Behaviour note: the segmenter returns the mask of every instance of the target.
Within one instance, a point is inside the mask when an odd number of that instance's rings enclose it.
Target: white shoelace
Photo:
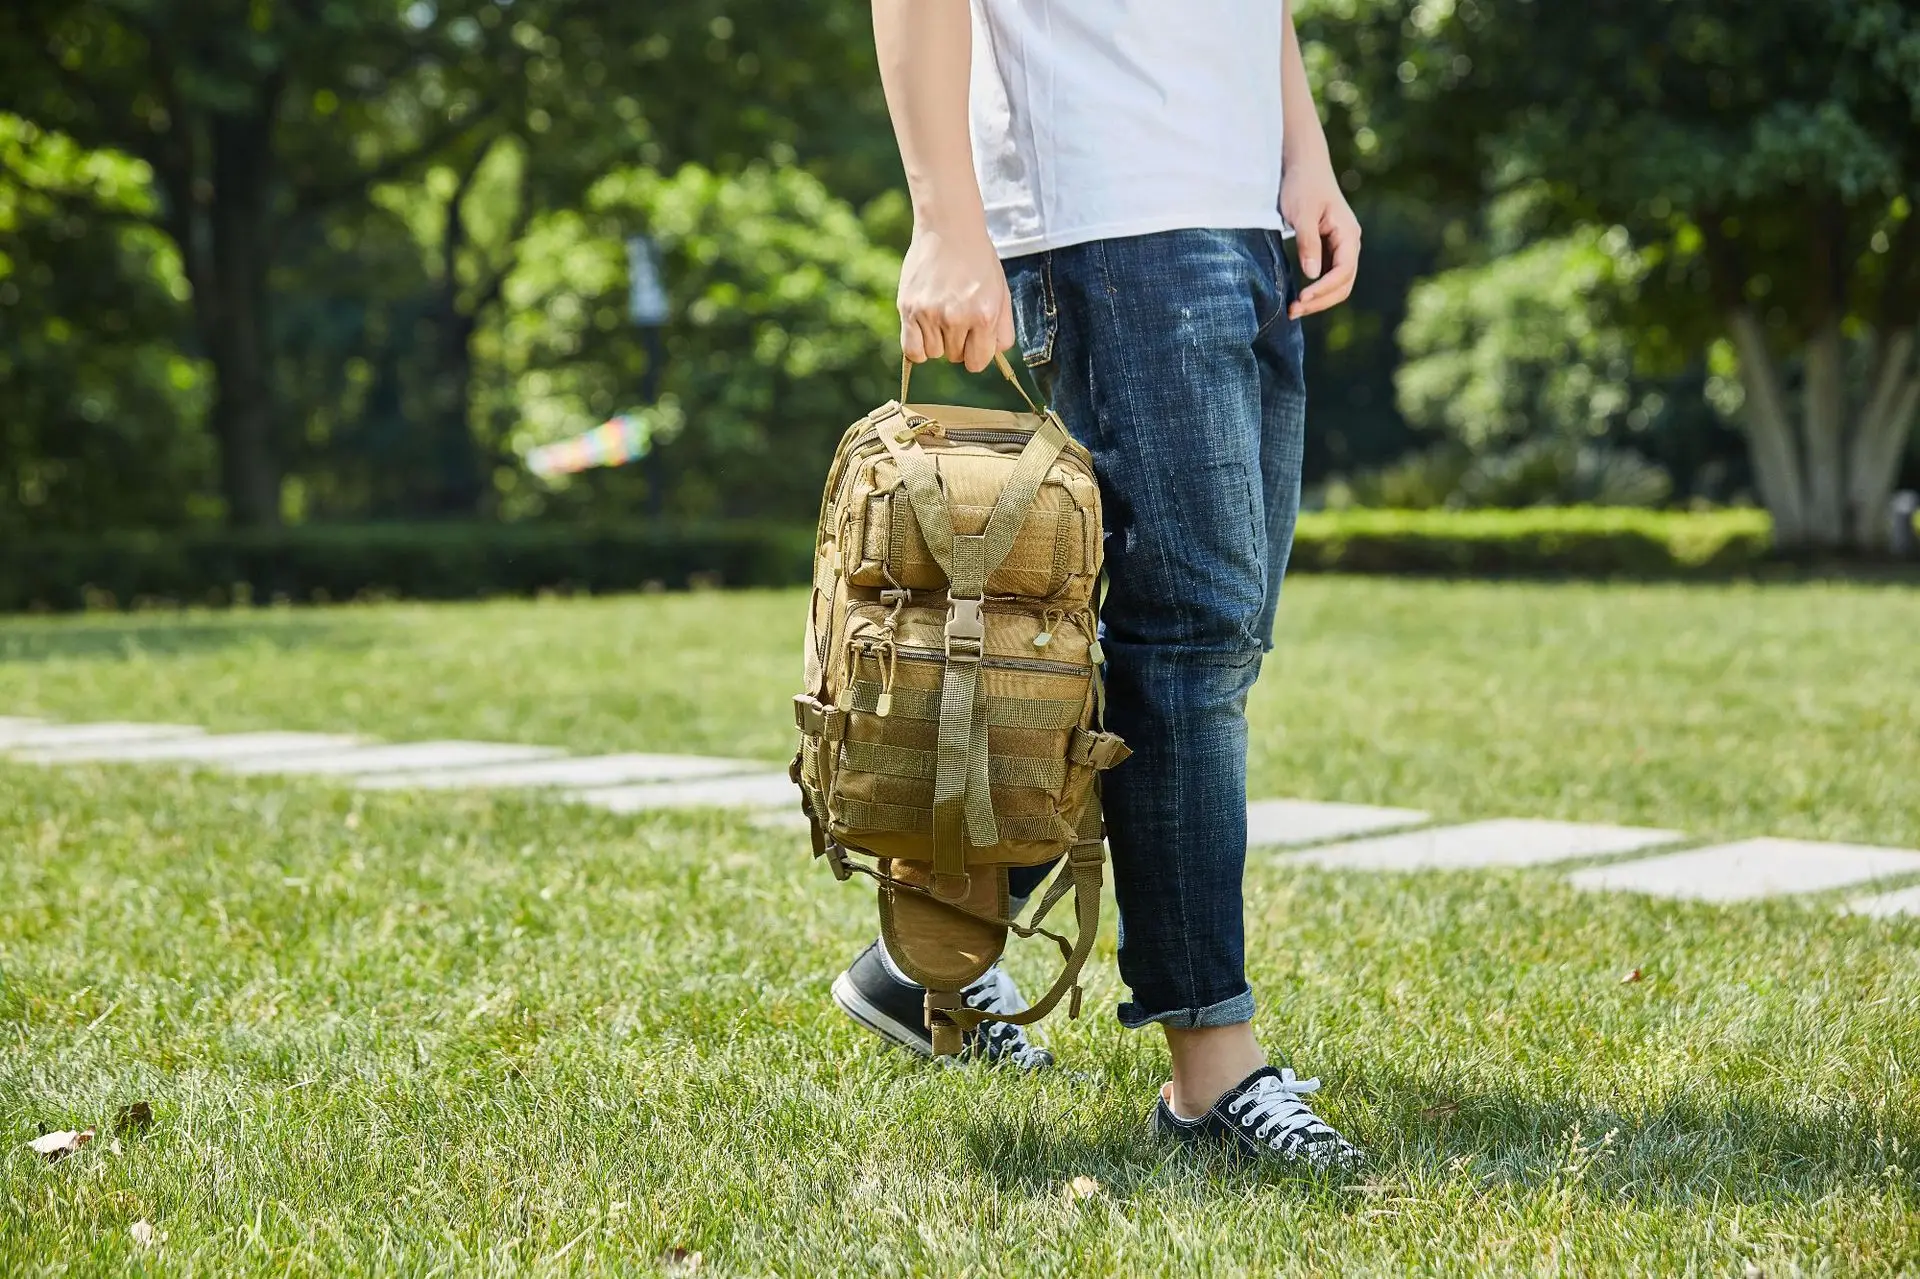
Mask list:
[[[1354,1148],[1299,1099],[1320,1089],[1320,1079],[1298,1080],[1292,1068],[1282,1068],[1278,1076],[1268,1075],[1227,1105],[1227,1112],[1257,1140],[1279,1153],[1299,1153],[1316,1163],[1353,1158]]]
[[[1012,1013],[1025,1010],[1028,1006],[1011,977],[997,965],[965,992],[966,1003],[985,1012]],[[1023,1027],[1001,1022],[988,1021],[982,1023],[980,1030],[994,1055],[1005,1055],[1022,1067],[1029,1065],[1033,1056],[1041,1050],[1029,1040]]]

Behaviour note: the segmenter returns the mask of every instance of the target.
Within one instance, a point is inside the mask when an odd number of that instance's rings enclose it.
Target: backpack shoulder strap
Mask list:
[[[1102,814],[1097,788],[1081,824],[1080,839],[1068,852],[1066,866],[1058,873],[1025,931],[1037,931],[1046,913],[1072,888],[1075,898],[1076,936],[1070,953],[1053,985],[1027,1009],[1019,1013],[997,1014],[963,1006],[939,1011],[965,1034],[987,1019],[1022,1026],[1034,1024],[1049,1014],[1064,996],[1071,995],[1068,1017],[1078,1017],[1081,999],[1080,977],[1098,932],[1104,861]]]

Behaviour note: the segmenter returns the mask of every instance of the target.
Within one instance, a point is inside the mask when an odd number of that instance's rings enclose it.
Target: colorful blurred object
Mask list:
[[[646,432],[639,419],[623,413],[576,437],[529,450],[525,457],[526,465],[534,474],[543,478],[577,473],[588,469],[623,465],[643,457],[647,450]]]

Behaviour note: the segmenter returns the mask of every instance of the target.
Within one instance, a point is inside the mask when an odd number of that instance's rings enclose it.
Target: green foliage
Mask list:
[[[892,396],[897,324],[891,303],[899,257],[875,242],[874,224],[892,215],[888,200],[863,217],[802,169],[753,166],[731,177],[688,165],[669,177],[646,169],[618,170],[592,188],[585,211],[557,213],[532,227],[507,292],[503,323],[482,342],[483,359],[497,374],[489,411],[497,421],[520,415],[508,434],[514,451],[585,429],[622,410],[635,410],[658,442],[657,457],[626,474],[583,475],[557,493],[543,493],[525,473],[502,473],[509,511],[579,511],[637,503],[648,481],[660,485],[660,506],[677,516],[809,516],[833,444],[854,415]],[[634,400],[648,373],[646,345],[625,320],[625,236],[645,230],[662,247],[674,312],[666,334],[659,404],[641,409]]]
[[[1341,126],[1356,130],[1359,167],[1372,182],[1465,211],[1493,199],[1489,246],[1500,253],[1537,238],[1604,226],[1633,246],[1641,264],[1633,303],[1619,313],[1642,376],[1669,377],[1729,335],[1739,344],[1755,482],[1787,543],[1871,545],[1920,397],[1920,370],[1903,338],[1920,316],[1920,88],[1920,10],[1896,0],[1769,0],[1732,10],[1711,0],[1631,0],[1602,10],[1516,0],[1344,0],[1314,7],[1316,54]],[[1797,371],[1787,358],[1819,369],[1797,415],[1786,409]],[[1854,377],[1842,377],[1846,341],[1856,345]],[[1464,379],[1438,374],[1427,401]],[[1475,240],[1463,221],[1462,250]]]
[[[1611,508],[1545,508],[1513,511],[1422,511],[1354,510],[1302,514],[1291,567],[1303,571],[1422,574],[1669,577],[1720,576],[1758,569],[1770,553],[1770,527],[1764,512],[1744,511],[1694,514]]]
[[[37,537],[0,544],[0,611],[264,602],[279,599],[305,603],[372,597],[451,599],[557,591],[601,592],[671,586],[788,584],[810,576],[812,530],[782,525],[453,523],[430,524],[312,525],[269,530],[209,530],[170,534],[140,532],[108,537]]]
[[[1541,434],[1577,441],[1601,437],[1630,422],[1643,428],[1659,406],[1644,402],[1655,391],[1634,383],[1633,338],[1616,316],[1645,270],[1621,233],[1586,228],[1564,238],[1542,241],[1479,266],[1458,268],[1423,281],[1413,289],[1399,339],[1406,358],[1395,378],[1402,412],[1418,427],[1441,431],[1475,451],[1500,448]]]
[[[42,129],[16,116],[0,114],[0,406],[0,538],[41,530],[179,525],[192,519],[212,462],[210,443],[196,427],[204,401],[204,369],[171,343],[185,289],[177,257],[166,239],[140,224],[149,202],[144,165],[118,152],[84,149],[69,137]]]
[[[1362,507],[1405,510],[1593,506],[1655,507],[1672,495],[1673,483],[1665,469],[1630,450],[1574,439],[1539,437],[1506,448],[1471,451],[1458,444],[1441,445],[1405,457],[1390,465],[1328,482],[1321,492],[1328,508]]]

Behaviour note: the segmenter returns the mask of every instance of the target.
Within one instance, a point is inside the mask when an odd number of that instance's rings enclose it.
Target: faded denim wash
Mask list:
[[[1021,351],[1066,426],[1092,452],[1103,495],[1109,588],[1101,614],[1108,683],[1108,724],[1135,752],[1103,780],[1120,924],[1119,968],[1133,998],[1117,1010],[1125,1025],[1216,1026],[1249,1021],[1256,1006],[1245,975],[1242,883],[1246,851],[1246,701],[1270,637],[1298,510],[1305,404],[1300,326],[1286,315],[1292,280],[1279,233],[1265,230],[1183,230],[1083,244],[1006,261]],[[1031,892],[1045,869],[1014,875],[1015,896]]]

